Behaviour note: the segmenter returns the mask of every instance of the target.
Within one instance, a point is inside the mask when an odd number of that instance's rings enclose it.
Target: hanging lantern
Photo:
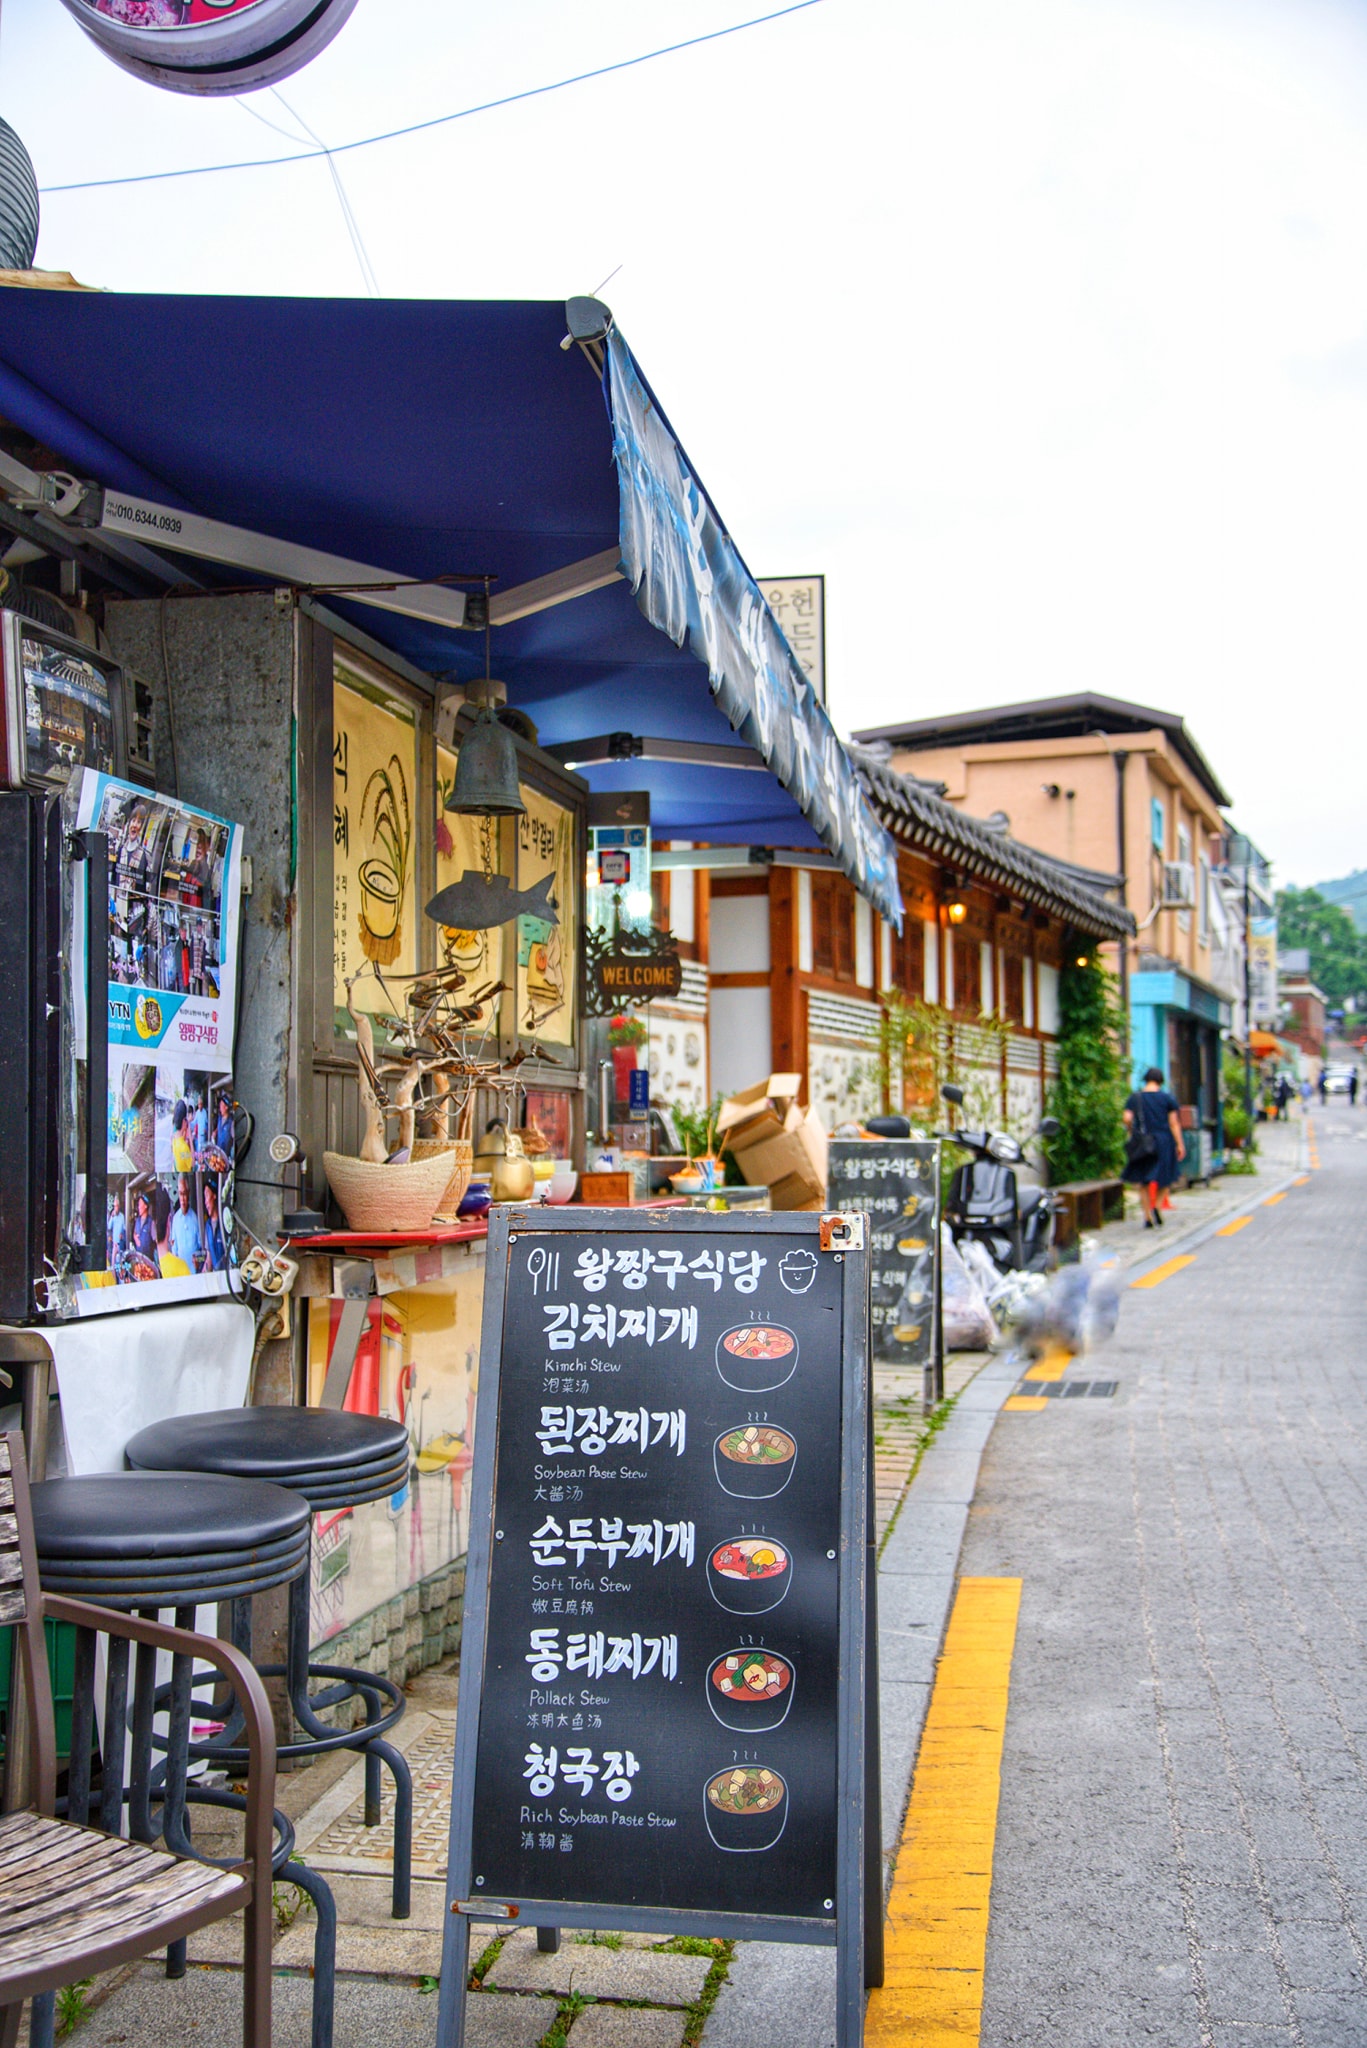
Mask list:
[[[168,90],[199,95],[232,95],[273,84],[299,70],[333,39],[355,7],[352,0],[266,0],[62,0],[86,33],[114,62],[145,81]]]
[[[504,685],[487,676],[466,686],[466,701],[480,706],[474,725],[460,742],[453,788],[444,808],[449,812],[490,817],[523,815],[526,808],[520,793],[516,746],[513,735],[499,720],[498,707],[507,700]]]
[[[26,149],[18,135],[8,123],[0,118],[0,269],[23,271],[31,268],[36,251],[39,228],[39,197],[35,173]]]

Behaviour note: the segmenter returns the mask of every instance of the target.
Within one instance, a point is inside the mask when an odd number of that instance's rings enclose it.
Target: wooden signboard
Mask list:
[[[838,1949],[839,2048],[861,2042],[864,1980],[867,1435],[867,1257],[862,1216],[495,1210],[490,1224],[438,2047],[462,2046],[470,1919],[834,1944]]]
[[[879,1139],[833,1142],[829,1148],[828,1199],[835,1210],[863,1213],[868,1220],[871,1309],[870,1351],[874,1363],[921,1367],[927,1407],[943,1397],[943,1375],[939,1286],[940,1143],[939,1139]]]

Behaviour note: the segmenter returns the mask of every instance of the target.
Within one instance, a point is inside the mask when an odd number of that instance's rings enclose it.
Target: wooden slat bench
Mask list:
[[[147,1954],[241,1909],[245,1914],[243,2048],[270,2048],[274,1735],[271,1713],[260,1680],[244,1656],[222,1641],[40,1591],[22,1436],[0,1435],[0,1623],[16,1627],[31,1735],[27,1777],[33,1810],[8,1810],[0,1820],[0,2048],[15,2048],[24,2000],[35,2000],[30,2035],[36,2048],[52,2039],[52,1993],[59,1987]],[[221,1672],[238,1698],[244,1716],[249,1756],[243,1860],[228,1867],[178,1857],[117,1833],[124,1816],[123,1751],[129,1642],[139,1644],[138,1661],[150,1680],[156,1650],[208,1663]],[[44,1629],[47,1618],[72,1623],[78,1629],[78,1667],[90,1673],[91,1691],[73,1707],[73,1727],[92,1728],[95,1635],[111,1638],[106,1725],[120,1730],[105,1752],[98,1809],[110,1832],[86,1825],[85,1810],[70,1819],[55,1819],[56,1747]],[[7,1809],[16,1805],[10,1789],[23,1778],[22,1760],[12,1752],[6,1757]],[[84,1790],[72,1803],[90,1806],[89,1777]],[[134,1773],[140,1768],[134,1727]]]
[[[1081,1232],[1100,1229],[1104,1223],[1123,1214],[1123,1181],[1117,1176],[1061,1184],[1050,1191],[1065,1204],[1057,1216],[1056,1242],[1060,1249],[1066,1249],[1076,1242]]]

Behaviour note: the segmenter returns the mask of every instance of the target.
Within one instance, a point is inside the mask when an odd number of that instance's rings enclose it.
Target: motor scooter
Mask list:
[[[1015,1169],[1025,1157],[1021,1144],[1009,1134],[984,1130],[957,1129],[941,1134],[973,1156],[953,1174],[945,1205],[944,1216],[956,1245],[969,1241],[982,1245],[1000,1275],[1044,1273],[1051,1266],[1056,1217],[1064,1203],[1043,1186],[1020,1186]],[[942,1085],[941,1096],[953,1106],[962,1107],[965,1091],[953,1083]],[[1034,1136],[1048,1139],[1062,1128],[1057,1118],[1044,1117]]]

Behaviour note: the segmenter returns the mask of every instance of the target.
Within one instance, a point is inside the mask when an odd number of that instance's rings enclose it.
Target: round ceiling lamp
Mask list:
[[[197,95],[231,95],[271,85],[299,70],[335,37],[354,8],[357,0],[62,0],[86,33],[113,61],[145,81],[168,90]]]
[[[32,268],[39,232],[39,193],[32,163],[20,138],[8,123],[0,118],[0,269],[22,271]]]

